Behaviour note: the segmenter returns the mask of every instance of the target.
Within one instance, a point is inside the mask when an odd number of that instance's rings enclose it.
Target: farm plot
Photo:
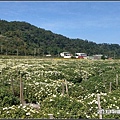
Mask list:
[[[120,60],[110,60],[112,61],[107,60],[103,61],[103,60],[99,61],[79,60],[71,59],[67,60],[61,59],[0,59],[0,114],[0,118],[49,118],[48,114],[53,114],[54,118],[99,118],[99,114],[97,113],[98,107],[97,94],[101,95],[100,96],[100,100],[101,108],[105,110],[118,110],[118,113],[103,114],[102,117],[105,118],[120,118],[120,112],[119,114],[120,106],[120,78],[119,80],[120,72]],[[23,99],[30,103],[36,103],[40,105],[40,109],[38,111],[32,107],[28,106],[23,106],[20,101],[20,85],[21,85],[20,81],[22,81],[23,91]]]

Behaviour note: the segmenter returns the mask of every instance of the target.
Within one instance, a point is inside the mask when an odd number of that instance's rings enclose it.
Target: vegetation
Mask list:
[[[47,54],[51,54],[53,56],[58,56],[60,52],[67,51],[71,52],[74,55],[75,52],[83,52],[89,54],[87,55],[99,54],[103,54],[105,57],[106,55],[109,57],[120,58],[120,46],[117,44],[109,44],[105,43],[101,44],[97,44],[91,41],[79,39],[71,39],[66,37],[59,34],[52,33],[51,31],[46,30],[42,29],[30,24],[25,22],[21,22],[15,21],[9,22],[4,20],[0,20],[0,53],[3,55],[22,55],[26,56],[30,55],[35,56],[43,56]]]
[[[101,95],[100,96],[100,102],[102,109],[107,110],[120,110],[120,77],[120,60],[93,60],[67,59],[31,59],[31,56],[30,59],[0,59],[0,67],[1,65],[0,74],[0,94],[0,118],[49,118],[48,114],[52,114],[56,118],[99,118],[99,114],[97,113],[98,107],[97,94]],[[20,93],[20,79],[22,79],[23,86],[24,98],[29,102],[38,102],[40,105],[40,109],[36,110],[29,106],[22,106],[19,99]],[[103,114],[103,118],[113,118],[120,119],[120,113],[114,113],[116,114],[109,113],[111,114]]]

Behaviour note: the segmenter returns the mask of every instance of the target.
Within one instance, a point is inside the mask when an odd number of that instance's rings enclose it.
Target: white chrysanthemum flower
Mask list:
[[[86,115],[86,118],[90,118],[90,116]]]
[[[114,100],[117,100],[115,99],[117,98],[113,97]]]
[[[65,114],[69,114],[69,112],[68,112]]]
[[[117,109],[119,109],[119,106],[116,106]]]
[[[50,101],[53,101],[53,99],[50,99]]]
[[[25,106],[23,106],[23,109],[27,107]]]
[[[104,102],[107,102],[106,99],[103,99]]]
[[[98,101],[95,101],[95,104],[98,104]]]
[[[115,104],[114,104],[111,106],[115,106]]]
[[[5,112],[8,114],[9,112],[10,111]]]
[[[18,106],[19,109],[21,106]]]
[[[57,96],[53,94],[53,97],[55,97]]]
[[[26,115],[30,115],[30,112],[29,112],[27,113],[26,114]]]
[[[31,112],[34,113],[35,113],[35,110],[30,109]]]
[[[9,108],[6,107],[4,108],[3,109],[3,110],[7,110]]]
[[[35,85],[39,85],[39,82],[36,82]]]

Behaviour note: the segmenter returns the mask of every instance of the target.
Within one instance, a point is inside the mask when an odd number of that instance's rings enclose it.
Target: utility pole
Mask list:
[[[3,45],[1,45],[1,55],[3,52]]]
[[[40,53],[40,49],[38,47],[37,52],[38,57]]]
[[[115,50],[114,52],[114,60],[115,58]]]
[[[59,56],[59,51],[57,52],[58,54],[58,58]]]
[[[24,53],[26,57],[26,43],[24,43]]]
[[[17,57],[18,55],[18,49],[16,49],[17,53]]]
[[[44,56],[44,50],[43,52],[43,58]]]
[[[36,48],[34,48],[34,57],[36,54]]]
[[[8,55],[8,51],[6,47],[6,55]]]

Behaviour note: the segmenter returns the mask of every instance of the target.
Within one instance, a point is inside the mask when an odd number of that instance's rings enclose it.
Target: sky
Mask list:
[[[85,40],[92,41],[98,44],[100,43],[119,44],[120,44],[120,2],[110,1],[103,2],[97,1],[10,1],[0,1],[0,19],[8,21],[24,21],[43,29],[52,31],[53,33],[60,34],[69,38],[77,39],[75,38],[77,38]]]

